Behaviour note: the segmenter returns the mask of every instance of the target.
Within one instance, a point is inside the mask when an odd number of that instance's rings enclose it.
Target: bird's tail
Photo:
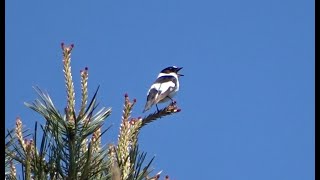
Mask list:
[[[153,102],[151,101],[147,101],[147,102],[144,108],[143,113],[150,109],[153,104]]]
[[[157,90],[153,88],[153,89],[150,90],[147,97],[147,101],[144,108],[143,113],[150,109],[154,103],[158,92]]]

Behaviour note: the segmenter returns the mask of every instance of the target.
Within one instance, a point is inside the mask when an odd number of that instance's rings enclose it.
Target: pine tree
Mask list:
[[[145,117],[131,118],[131,112],[135,104],[136,100],[131,101],[126,93],[124,100],[124,105],[118,140],[117,144],[101,145],[101,139],[109,127],[102,131],[104,123],[111,113],[111,108],[102,107],[99,111],[98,109],[97,97],[99,86],[96,90],[92,98],[88,101],[88,67],[80,72],[81,78],[81,105],[78,114],[75,108],[75,93],[71,70],[71,53],[74,45],[66,46],[62,43],[63,59],[63,70],[65,79],[67,98],[67,104],[63,113],[58,111],[48,93],[43,91],[38,87],[33,87],[40,98],[31,103],[25,103],[26,106],[40,114],[46,120],[44,125],[35,122],[34,132],[31,132],[23,126],[21,118],[17,118],[15,128],[11,130],[7,130],[5,148],[5,173],[6,179],[17,179],[16,166],[21,165],[23,170],[22,173],[22,179],[28,180],[33,179],[54,179],[77,180],[100,179],[123,180],[154,180],[159,179],[161,171],[150,178],[152,169],[150,165],[153,161],[154,157],[147,162],[145,161],[147,153],[140,151],[139,147],[138,138],[140,130],[148,124],[164,116],[180,112],[175,102],[168,105],[168,106]],[[164,179],[169,180],[168,175]]]

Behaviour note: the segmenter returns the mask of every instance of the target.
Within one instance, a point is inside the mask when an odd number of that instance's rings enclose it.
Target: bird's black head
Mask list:
[[[183,68],[181,67],[171,66],[169,67],[168,67],[162,70],[161,73],[166,73],[167,74],[171,73],[175,73],[179,76],[185,76],[181,74],[178,74],[178,72]]]

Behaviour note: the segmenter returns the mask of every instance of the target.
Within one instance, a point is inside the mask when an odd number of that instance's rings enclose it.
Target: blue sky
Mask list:
[[[182,113],[160,119],[143,129],[140,135],[140,147],[150,155],[157,155],[153,165],[156,171],[163,170],[163,175],[169,175],[173,180],[204,179],[235,180],[302,180],[310,180],[315,178],[314,100],[315,87],[314,82],[315,68],[314,1],[308,0],[226,0],[160,0],[112,1],[81,2],[77,1],[25,1],[7,0],[6,4],[5,27],[5,63],[5,116],[6,128],[13,128],[16,116],[20,116],[27,127],[33,129],[35,121],[43,122],[40,116],[24,106],[22,102],[29,102],[37,98],[32,86],[37,85],[49,93],[57,107],[62,110],[66,103],[60,43],[75,44],[72,56],[72,68],[76,91],[80,89],[79,71],[87,66],[89,70],[89,96],[100,85],[98,97],[101,105],[114,108],[105,125],[113,124],[113,128],[102,138],[104,143],[115,143],[121,117],[124,93],[128,93],[131,99],[136,98],[137,103],[132,116],[140,116],[146,99],[146,92],[160,70],[168,66],[175,65],[184,67],[180,91],[176,98]]]

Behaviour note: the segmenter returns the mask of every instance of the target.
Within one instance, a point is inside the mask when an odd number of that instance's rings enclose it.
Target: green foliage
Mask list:
[[[63,70],[65,79],[67,98],[66,100],[67,104],[63,114],[58,111],[49,95],[38,87],[34,87],[39,97],[33,102],[24,104],[29,108],[40,114],[45,120],[45,125],[39,125],[35,121],[34,132],[30,133],[23,126],[21,119],[17,117],[15,129],[8,130],[6,134],[5,155],[6,179],[17,179],[16,165],[21,164],[23,171],[23,179],[60,179],[73,180],[77,179],[81,180],[94,179],[129,180],[159,179],[161,171],[153,177],[149,177],[152,170],[151,167],[154,157],[145,163],[147,153],[140,151],[138,147],[138,136],[141,128],[155,120],[167,115],[171,115],[180,111],[174,102],[167,107],[149,115],[144,118],[131,118],[130,115],[136,101],[130,102],[128,95],[125,96],[124,106],[118,141],[118,144],[101,145],[101,138],[110,127],[102,131],[102,128],[106,120],[111,114],[111,108],[102,107],[99,111],[97,101],[98,87],[88,104],[88,69],[86,68],[80,73],[81,77],[81,106],[78,115],[75,109],[75,94],[71,71],[71,52],[74,46],[66,47],[62,44],[63,58]]]

